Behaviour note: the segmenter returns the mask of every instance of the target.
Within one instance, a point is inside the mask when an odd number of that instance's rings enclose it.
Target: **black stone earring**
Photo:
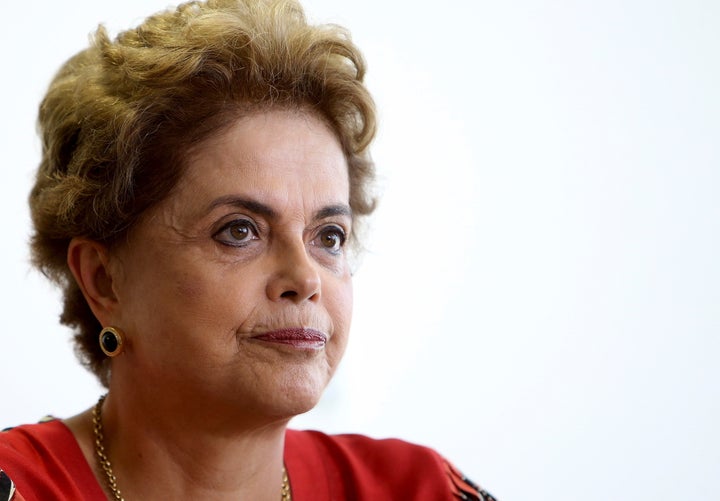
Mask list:
[[[112,327],[104,327],[100,333],[99,338],[99,343],[102,350],[108,357],[114,357],[120,354],[124,348],[123,344],[124,340],[123,335],[120,330]]]

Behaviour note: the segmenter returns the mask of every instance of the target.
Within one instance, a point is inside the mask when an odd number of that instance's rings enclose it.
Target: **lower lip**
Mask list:
[[[325,347],[327,339],[324,335],[316,331],[301,329],[293,330],[276,331],[253,337],[253,339],[264,342],[288,346],[300,350],[319,350]]]

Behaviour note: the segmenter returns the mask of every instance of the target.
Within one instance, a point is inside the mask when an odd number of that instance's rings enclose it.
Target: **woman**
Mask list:
[[[361,218],[374,210],[369,188],[374,170],[367,151],[376,127],[373,103],[363,84],[364,62],[342,28],[307,25],[300,7],[292,1],[223,0],[187,4],[157,15],[111,41],[101,27],[90,47],[69,60],[56,76],[39,110],[44,154],[30,200],[35,232],[32,242],[34,264],[64,289],[63,323],[74,328],[78,354],[109,390],[91,409],[69,419],[19,427],[0,434],[0,491],[8,499],[246,499],[250,500],[411,499],[493,499],[462,476],[432,450],[395,440],[376,441],[360,436],[337,436],[286,430],[289,419],[314,407],[342,357],[350,324],[352,293],[348,258]]]

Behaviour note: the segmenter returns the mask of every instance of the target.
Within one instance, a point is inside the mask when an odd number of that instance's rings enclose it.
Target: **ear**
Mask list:
[[[90,239],[82,238],[73,238],[69,245],[67,255],[67,263],[91,310],[103,326],[111,325],[117,308],[117,300],[113,286],[113,274],[109,264],[110,260],[106,246]]]

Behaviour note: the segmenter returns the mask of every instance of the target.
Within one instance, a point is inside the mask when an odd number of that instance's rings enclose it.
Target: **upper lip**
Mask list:
[[[312,328],[298,327],[291,327],[287,328],[276,329],[254,335],[255,338],[263,338],[277,340],[302,340],[323,342],[327,342],[328,335],[321,331]]]

